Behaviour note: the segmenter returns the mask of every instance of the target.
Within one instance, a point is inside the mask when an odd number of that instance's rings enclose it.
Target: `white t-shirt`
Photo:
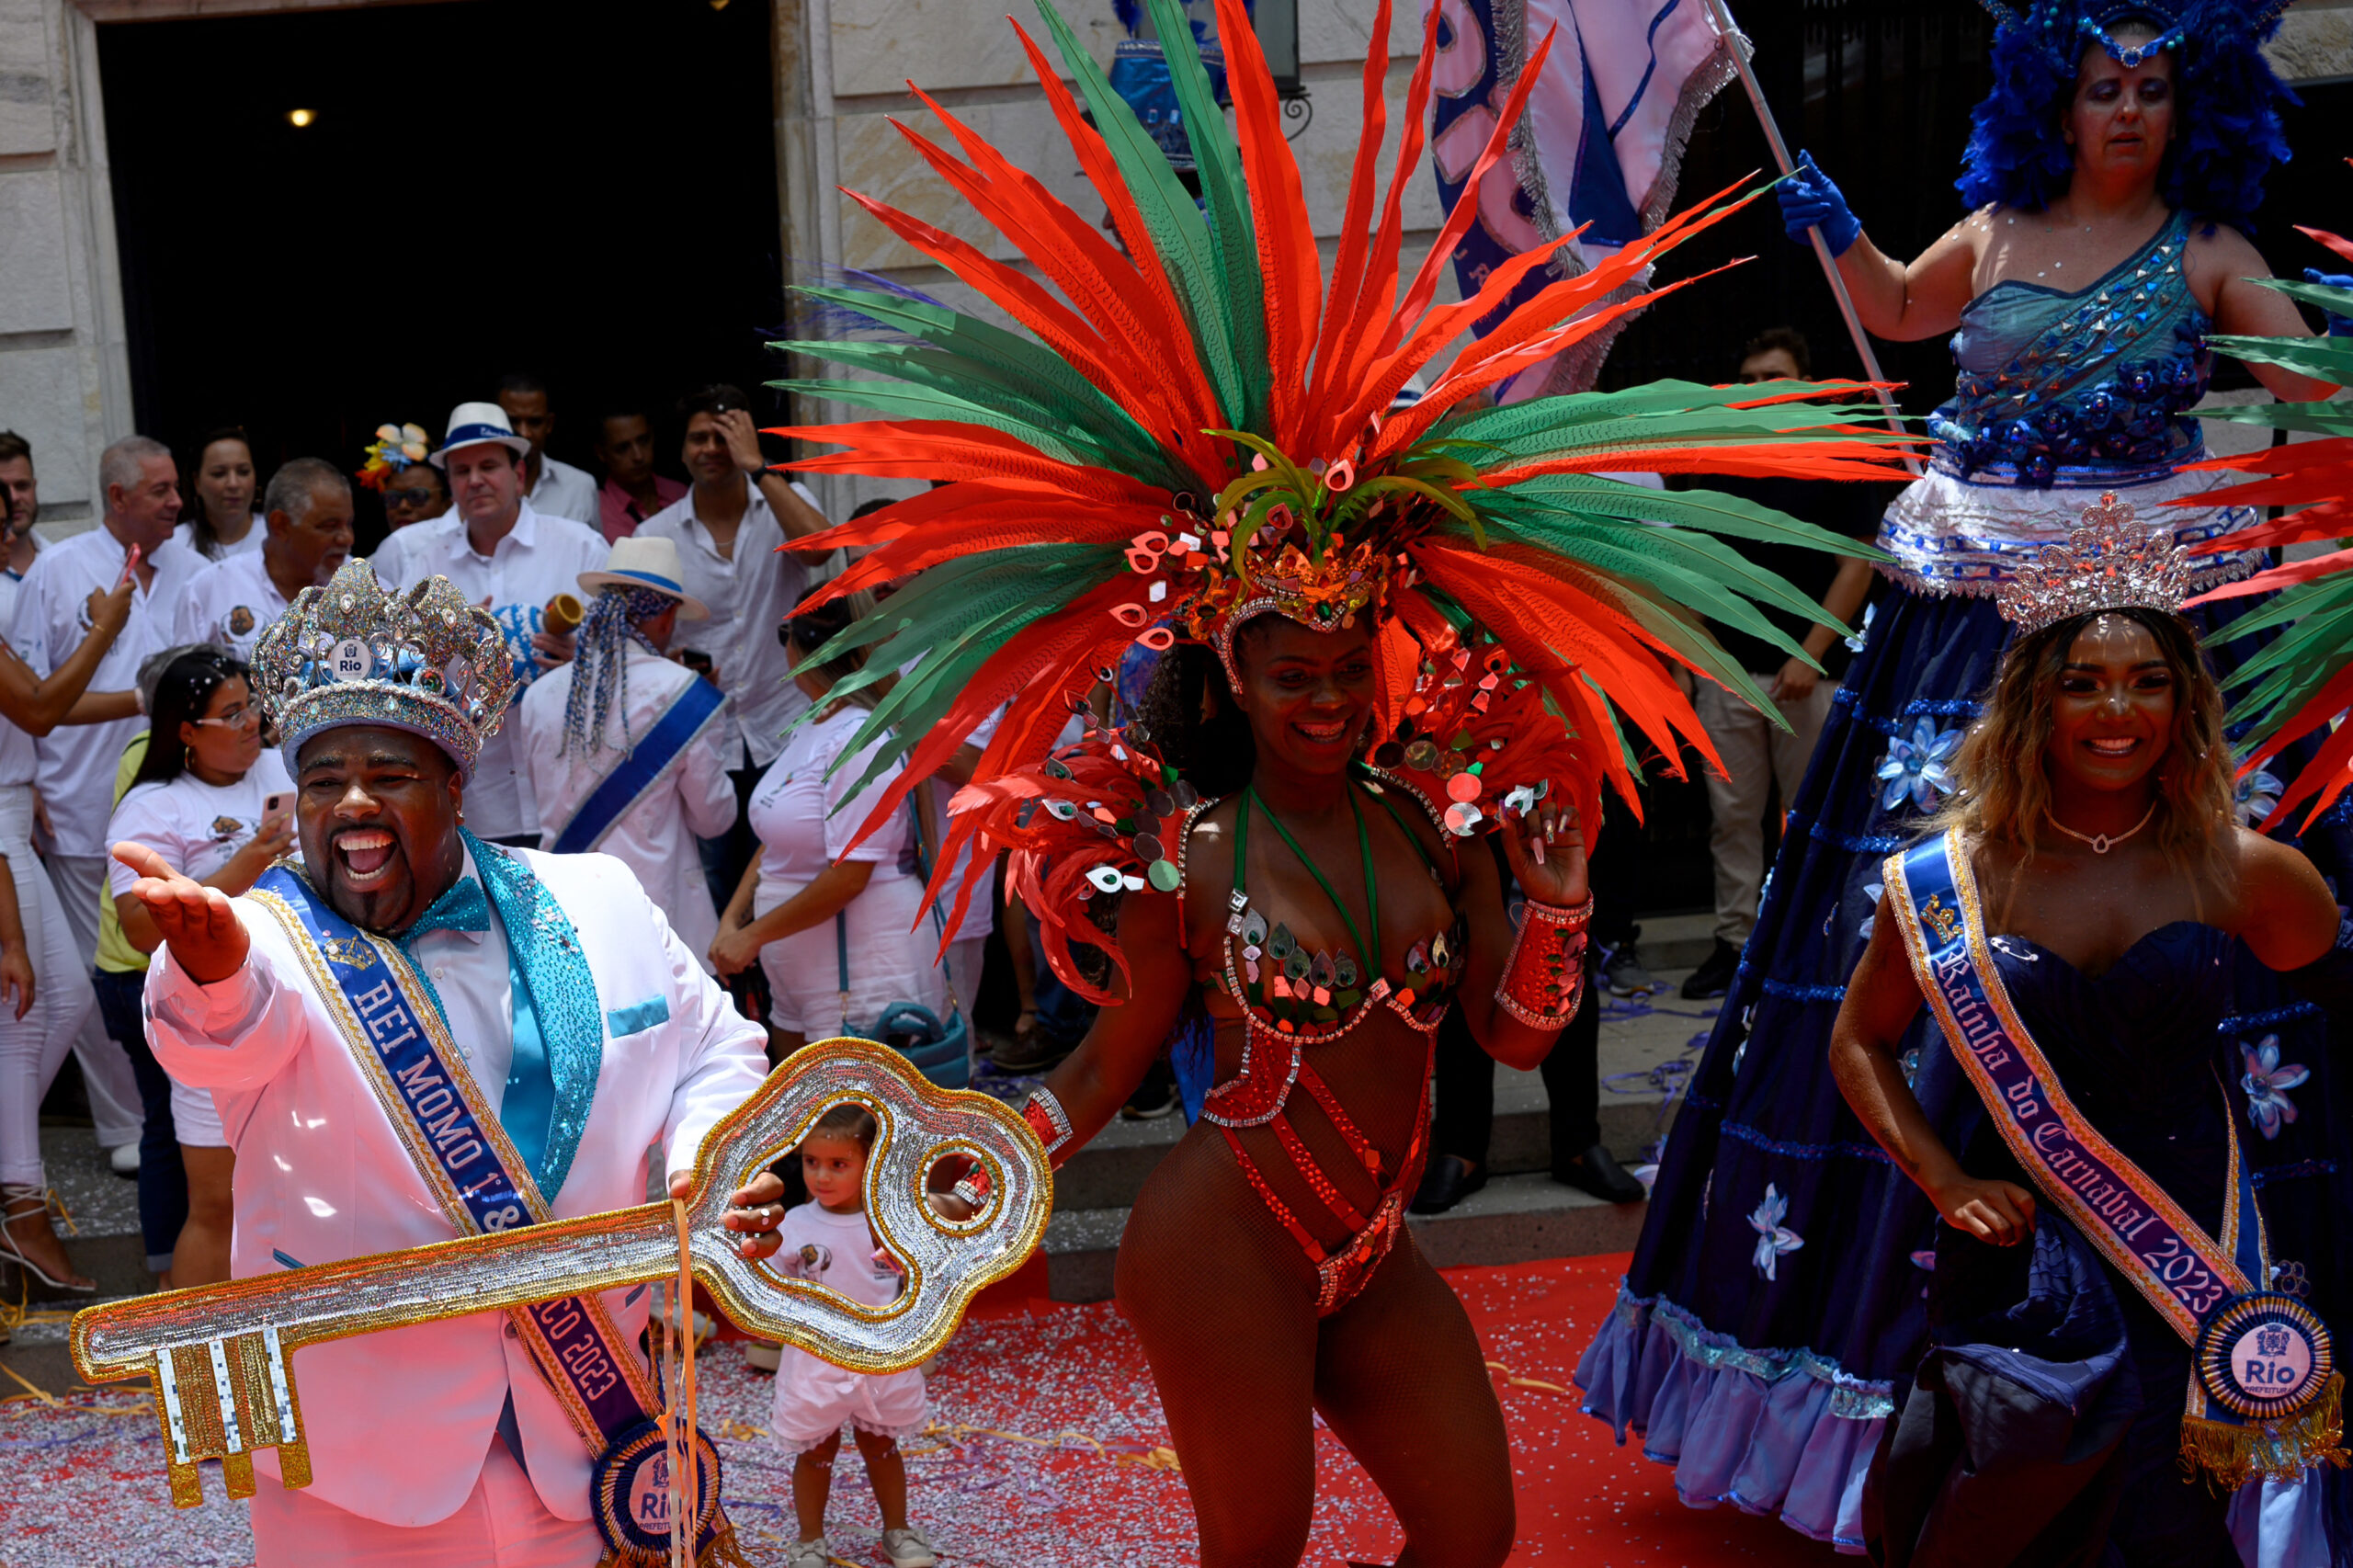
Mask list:
[[[233,542],[221,541],[217,547],[220,552],[218,559],[224,560],[258,552],[267,538],[267,526],[265,515],[257,511],[253,514],[251,526],[242,539]],[[196,544],[193,522],[182,522],[176,527],[173,537],[176,541],[210,562],[216,558],[201,551]]]
[[[869,887],[913,874],[912,817],[904,809],[851,852],[848,843],[880,795],[901,776],[902,765],[890,766],[864,791],[855,789],[882,737],[825,775],[870,714],[856,704],[846,704],[832,716],[809,722],[794,732],[753,793],[746,818],[761,844],[760,884],[805,885],[830,865],[845,858],[877,865]]]
[[[200,571],[188,585],[176,610],[173,643],[209,643],[227,647],[249,664],[261,632],[285,613],[290,605],[268,575],[263,556],[258,551],[234,554]]]
[[[904,1278],[896,1269],[883,1267],[875,1260],[877,1247],[865,1212],[834,1213],[813,1199],[787,1210],[776,1229],[780,1244],[773,1261],[780,1272],[826,1288],[860,1305],[880,1308],[894,1303],[904,1289]]]
[[[233,784],[213,787],[187,770],[167,783],[146,782],[133,786],[115,809],[107,832],[107,842],[132,841],[152,848],[176,870],[199,882],[215,874],[257,834],[262,820],[264,799],[270,793],[293,790],[278,751],[265,747],[254,767]],[[109,858],[109,896],[128,894],[139,873]]]
[[[74,653],[90,631],[86,599],[92,591],[111,591],[123,576],[127,550],[103,525],[43,550],[19,587],[10,640],[38,676],[46,677]],[[61,726],[37,742],[39,786],[54,830],[59,854],[70,857],[102,857],[117,767],[125,747],[147,724],[135,716],[99,724]],[[130,619],[99,663],[87,688],[96,693],[132,689],[140,665],[148,656],[171,645],[174,615],[192,579],[210,563],[175,539],[166,540],[152,554],[153,580],[144,589],[134,586]]]
[[[763,845],[752,915],[761,917],[797,894],[835,861],[845,858],[874,865],[869,883],[841,912],[841,925],[830,918],[764,947],[760,958],[776,996],[770,1021],[820,1039],[836,1033],[846,1020],[841,998],[845,952],[848,983],[847,1033],[870,1030],[892,1003],[914,1003],[945,1018],[944,982],[935,961],[940,937],[925,911],[922,880],[914,873],[913,814],[904,807],[853,852],[847,847],[874,801],[902,772],[895,765],[865,790],[856,790],[871,750],[845,759],[829,781],[824,775],[867,716],[863,709],[848,705],[827,720],[813,722],[795,732],[754,791],[746,819]]]

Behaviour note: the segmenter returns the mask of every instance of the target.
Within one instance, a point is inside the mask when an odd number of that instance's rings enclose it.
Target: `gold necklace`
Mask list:
[[[2046,808],[2046,819],[2060,832],[2089,846],[2096,855],[2104,855],[2115,846],[2137,835],[2152,820],[2157,802],[2153,800],[2143,816],[2132,828],[2120,835],[2086,835],[2073,829],[2062,823]]]

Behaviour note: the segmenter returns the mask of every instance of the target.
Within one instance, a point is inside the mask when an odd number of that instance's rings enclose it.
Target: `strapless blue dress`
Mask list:
[[[2237,1568],[2224,1494],[2185,1482],[2176,1461],[2191,1354],[2184,1340],[2053,1207],[2040,1206],[2032,1244],[2000,1249],[1938,1225],[1926,1295],[1928,1348],[1913,1384],[1898,1383],[1901,1407],[1867,1481],[1862,1517],[1874,1558],[1898,1568],[1968,1563],[2102,1562],[2102,1542],[2131,1568]],[[2022,937],[1994,937],[1995,962],[2022,1020],[2083,1114],[2211,1234],[2220,1233],[2230,1153],[2227,1116],[2246,1114],[2248,1096],[2225,1060],[2215,1029],[2230,1008],[2238,953],[2236,939],[2210,926],[2181,921],[2152,931],[2097,977]],[[1972,1176],[2033,1187],[1980,1104],[1963,1090],[1941,1131]]]
[[[1875,915],[1884,858],[1911,845],[1952,788],[1951,756],[1995,676],[2008,633],[1989,596],[2022,559],[2064,536],[2085,506],[2108,488],[2188,540],[2211,538],[2253,520],[2245,509],[2156,506],[2232,477],[2181,472],[2205,454],[2188,409],[2204,393],[2209,325],[2183,275],[2187,224],[2175,217],[2134,256],[2081,291],[2004,282],[1973,301],[1954,340],[1957,395],[1938,413],[1931,472],[1899,496],[1880,533],[1893,585],[1879,607],[1790,809],[1753,937],[1672,1125],[1639,1244],[1617,1306],[1578,1367],[1586,1409],[1671,1466],[1685,1502],[1776,1513],[1803,1533],[1860,1551],[1863,1476],[1889,1414],[1929,1343],[1925,1297],[1935,1244],[1935,1211],[1854,1119],[1827,1068],[1828,1035]],[[2211,1031],[2230,1077],[2262,1076],[2272,1085],[2264,1119],[2241,1123],[2279,1247],[2309,1270],[2316,1306],[2336,1322],[2353,1301],[2353,1115],[2330,1108],[2353,1071],[2331,1074],[2323,1010],[2242,956]],[[1932,1120],[1969,1094],[1926,1012],[1904,1042],[1907,1070]],[[2293,837],[2353,899],[2349,802]],[[2193,612],[2215,665],[2227,671],[2261,645],[2228,640],[2227,625],[2258,599]],[[2259,552],[2217,556],[2208,584],[2261,566]],[[2252,795],[2243,817],[2267,812],[2271,801]]]

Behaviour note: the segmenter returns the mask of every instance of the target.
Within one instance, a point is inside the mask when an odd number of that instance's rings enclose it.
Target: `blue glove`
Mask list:
[[[2313,268],[2305,268],[2304,277],[2308,282],[2336,289],[2353,290],[2353,274],[2330,274]],[[2325,312],[2327,335],[2331,337],[2353,337],[2353,319],[2331,311]]]
[[[1798,244],[1811,244],[1807,229],[1819,227],[1833,257],[1840,256],[1859,239],[1862,230],[1837,187],[1815,165],[1809,153],[1802,153],[1795,169],[1776,189],[1788,236]]]

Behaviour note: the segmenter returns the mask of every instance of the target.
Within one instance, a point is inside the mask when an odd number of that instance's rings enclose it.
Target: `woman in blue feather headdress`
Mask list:
[[[1930,419],[1931,468],[1889,507],[1879,540],[1892,582],[1791,808],[1759,919],[1664,1153],[1644,1232],[1619,1305],[1578,1369],[1589,1408],[1672,1465],[1686,1502],[1777,1512],[1802,1532],[1859,1548],[1864,1471],[1924,1347],[1923,1289],[1934,1258],[1936,1212],[1855,1122],[1827,1069],[1828,1035],[1878,904],[1882,858],[1910,843],[1956,786],[1947,765],[1994,675],[2006,634],[1991,596],[2024,561],[2065,536],[2087,503],[2109,490],[2191,544],[2219,540],[2256,519],[2251,510],[2196,504],[2227,476],[2191,470],[2207,454],[2191,410],[2207,388],[2210,333],[2299,335],[2306,330],[2245,233],[2269,167],[2287,156],[2279,111],[2292,99],[2261,57],[2284,0],[2134,0],[2131,5],[2043,0],[2025,9],[1995,6],[1995,88],[1978,108],[1959,187],[1974,210],[1908,265],[1881,253],[1811,156],[1780,189],[1791,237],[1820,228],[1870,331],[1900,341],[1951,333],[1956,392]],[[2310,1243],[2316,1296],[2353,1296],[2353,1269],[2325,1255],[2336,1159],[2326,1144],[2325,1020],[2244,960],[2215,1051],[2233,1074],[2266,1049],[2314,1069],[2304,1118],[2242,1128],[2284,1230]],[[1923,1020],[1905,1041],[1904,1072],[1933,1117],[1969,1093],[1933,1025]],[[2289,1514],[2317,1541],[2320,1487],[2295,1497],[2245,1496],[2233,1528],[2276,1549]],[[2226,549],[2201,557],[2200,589],[2250,573],[2263,557]],[[2267,365],[2256,372],[2283,399],[2324,397],[2330,389]],[[2226,668],[2249,653],[2211,633],[2227,610],[2205,620],[2210,649]],[[2308,824],[2304,839],[2326,869],[2328,833]]]

